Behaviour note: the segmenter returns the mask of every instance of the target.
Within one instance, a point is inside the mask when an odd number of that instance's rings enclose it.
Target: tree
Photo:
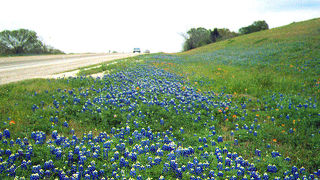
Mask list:
[[[252,24],[246,27],[243,27],[239,29],[239,33],[242,34],[247,34],[260,31],[262,30],[266,30],[270,28],[269,27],[267,23],[265,23],[267,22],[263,20],[261,21],[256,21]]]
[[[200,27],[198,28],[194,28],[190,29],[187,33],[186,40],[184,44],[184,49],[185,51],[188,50],[202,46],[208,44],[212,42],[210,39],[210,31],[204,28]]]
[[[218,37],[217,41],[220,40],[218,41],[229,39],[237,36],[239,35],[235,32],[231,31],[227,28],[220,28],[222,29],[218,29],[219,35],[219,39]]]
[[[200,27],[198,28],[193,28],[189,30],[186,34],[180,34],[185,38],[185,42],[183,46],[183,50],[185,51],[189,50],[202,46],[219,41],[232,38],[238,36],[238,34],[229,30],[230,29],[224,28],[221,29],[215,28],[212,30],[208,30],[204,28]]]
[[[210,31],[210,39],[212,42],[216,42],[217,40],[220,36],[220,35],[217,28],[213,28],[215,29],[212,31]]]
[[[37,35],[37,33],[31,30],[23,29],[19,29],[17,30],[11,30],[13,31],[5,30],[1,32],[0,33],[0,54],[41,54],[45,53],[52,54],[63,53],[62,51],[58,50],[46,45],[41,41]]]
[[[36,32],[25,29],[18,29],[20,30],[15,30],[11,31],[7,30],[0,32],[0,40],[5,47],[7,51],[11,51],[15,54],[19,54],[26,53],[33,49],[43,46],[42,42],[38,39]]]
[[[3,54],[7,53],[6,52],[6,47],[0,40],[0,55]]]

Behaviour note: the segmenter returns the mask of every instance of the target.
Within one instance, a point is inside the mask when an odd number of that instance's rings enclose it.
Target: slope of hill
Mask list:
[[[182,64],[179,68],[180,73],[187,75],[193,74],[192,78],[205,78],[215,81],[214,85],[207,88],[218,90],[225,87],[229,93],[243,93],[257,96],[261,96],[265,90],[273,90],[282,92],[299,93],[303,94],[307,96],[311,95],[319,97],[320,51],[320,19],[318,18],[302,22],[294,23],[281,27],[241,36],[221,42],[211,44],[185,52],[172,55],[161,55],[152,57],[153,60],[167,60],[172,63]]]
[[[296,46],[309,45],[309,48],[314,48],[319,47],[319,42],[320,36],[320,18],[315,18],[317,19],[313,19],[301,22],[295,22],[288,25],[267,30],[236,37],[225,41],[221,41],[217,43],[213,43],[205,46],[188,51],[179,54],[183,55],[186,54],[190,55],[195,54],[211,52],[222,49],[226,48],[235,47],[250,48],[263,46],[268,44],[271,45],[285,43],[295,44]]]
[[[211,44],[185,52],[174,54],[165,54],[151,55],[144,58],[154,66],[185,76],[187,84],[196,87],[199,92],[214,92],[226,94],[234,97],[235,101],[241,105],[246,104],[246,108],[250,109],[249,115],[257,113],[250,118],[262,118],[258,122],[263,123],[263,142],[270,138],[277,142],[277,150],[293,158],[294,163],[316,170],[319,166],[319,156],[320,140],[313,137],[319,137],[320,117],[319,110],[320,88],[320,18],[294,23],[281,27],[254,33]],[[242,154],[246,154],[246,149],[262,148],[265,144],[253,139],[249,140],[245,138],[247,144],[243,147],[236,150]],[[303,105],[312,107],[312,111],[298,111]],[[227,125],[226,132],[234,129],[233,125]],[[249,123],[252,119],[243,121],[239,124]],[[279,118],[278,123],[270,120],[274,118]],[[304,121],[297,126],[296,121]],[[245,132],[242,136],[247,137]]]

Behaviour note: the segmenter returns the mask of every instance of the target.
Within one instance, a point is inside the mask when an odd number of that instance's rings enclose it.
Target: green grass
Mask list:
[[[315,97],[320,100],[319,80],[320,68],[319,60],[320,58],[320,18],[306,21],[264,31],[258,32],[211,44],[185,52],[176,54],[153,56],[149,57],[154,64],[160,67],[171,69],[172,71],[183,75],[187,77],[192,81],[201,81],[201,79],[207,79],[214,83],[200,87],[204,90],[210,89],[217,91],[225,88],[227,93],[247,94],[258,97],[262,97],[266,90],[296,94],[299,93],[304,96],[310,96]],[[165,62],[170,64],[161,64],[157,62]]]

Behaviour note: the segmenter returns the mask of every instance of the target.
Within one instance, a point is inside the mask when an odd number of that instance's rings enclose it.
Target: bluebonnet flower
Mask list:
[[[46,170],[44,173],[44,174],[48,179],[52,174],[51,170]]]
[[[289,114],[287,114],[286,117],[287,120],[291,119],[290,118]]]
[[[93,179],[98,179],[99,175],[98,171],[96,170],[95,169],[92,173]]]
[[[280,156],[282,155],[280,153],[276,151],[272,151],[271,154],[273,158]]]
[[[10,139],[10,131],[7,129],[6,128],[3,132],[3,136],[8,139],[9,137]]]
[[[31,180],[39,180],[40,178],[40,177],[38,173],[34,173],[36,174],[31,174],[30,179]]]
[[[130,176],[135,177],[136,175],[136,171],[133,167],[130,171]]]
[[[216,134],[216,131],[214,130],[211,131],[213,136],[214,135]]]
[[[228,149],[225,147],[224,147],[222,152],[224,153],[222,154],[227,154],[228,153]]]
[[[115,160],[118,160],[119,158],[119,152],[117,150],[114,154],[114,156],[113,156]]]
[[[156,165],[159,165],[161,161],[161,158],[158,156],[156,156],[154,160]]]
[[[171,160],[170,163],[170,167],[174,170],[176,170],[178,167],[178,165],[175,160]]]
[[[270,148],[272,146],[269,144],[267,144],[267,148]]]
[[[220,161],[217,165],[217,169],[221,171],[222,169],[223,171],[223,165]]]
[[[270,163],[267,167],[267,172],[276,173],[277,171],[277,169],[276,165],[271,165]]]
[[[238,139],[234,139],[234,145],[238,145]]]
[[[86,180],[90,180],[91,179],[90,174],[85,174],[84,179]]]
[[[9,156],[10,156],[12,152],[11,151],[10,149],[6,149],[5,154]]]
[[[293,174],[298,171],[298,168],[295,166],[293,166],[291,172]]]
[[[58,135],[58,133],[55,129],[52,133],[52,137],[53,139],[57,139]]]
[[[119,166],[122,167],[124,167],[128,165],[128,163],[124,157],[121,157],[119,162]]]
[[[63,124],[63,126],[68,127],[69,127],[68,122],[66,120]]]
[[[12,139],[9,141],[11,148],[14,144],[14,141]]]
[[[261,157],[261,151],[258,149],[256,149],[255,152],[256,155],[260,157]]]
[[[137,180],[142,180],[142,176],[140,175],[138,175],[137,178]]]
[[[160,119],[160,124],[163,125],[164,125],[164,120],[162,119]]]
[[[130,159],[134,162],[137,160],[137,153],[135,152],[129,154]]]
[[[184,132],[184,128],[182,126],[180,129],[180,133],[183,134]]]
[[[203,143],[207,143],[207,141],[206,137],[203,137],[202,141]]]
[[[263,178],[263,180],[268,180],[269,179],[269,175],[266,173],[264,173]]]

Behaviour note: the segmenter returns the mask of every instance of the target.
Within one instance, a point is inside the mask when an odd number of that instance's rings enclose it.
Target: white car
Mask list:
[[[135,52],[140,53],[141,53],[141,52],[140,48],[134,48],[133,53],[137,53]]]

